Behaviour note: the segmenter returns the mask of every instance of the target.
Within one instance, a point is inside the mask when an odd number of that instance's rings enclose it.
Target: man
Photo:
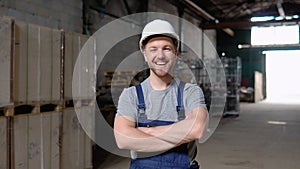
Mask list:
[[[173,71],[178,55],[179,38],[171,24],[163,20],[158,19],[148,23],[144,28],[140,41],[140,48],[150,69],[150,76],[145,80],[139,86],[126,88],[122,93],[119,99],[117,114],[115,118],[114,127],[116,141],[119,148],[131,150],[132,154],[130,168],[135,169],[139,168],[144,169],[186,169],[190,168],[190,163],[196,155],[196,147],[195,140],[200,139],[203,135],[208,119],[208,115],[204,100],[203,92],[197,85],[188,83],[184,84],[178,79],[173,76]],[[145,156],[145,152],[159,152],[152,156]]]

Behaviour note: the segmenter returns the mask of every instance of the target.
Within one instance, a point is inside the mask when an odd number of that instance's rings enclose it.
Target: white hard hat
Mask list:
[[[143,42],[147,37],[155,35],[163,35],[168,36],[176,40],[177,46],[176,46],[178,50],[179,44],[179,37],[175,31],[172,25],[168,22],[164,20],[158,19],[157,19],[148,23],[144,28],[142,32],[141,38],[139,42],[139,46],[141,51],[143,50]]]

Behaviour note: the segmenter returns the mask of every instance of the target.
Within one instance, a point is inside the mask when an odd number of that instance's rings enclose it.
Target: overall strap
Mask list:
[[[142,88],[141,84],[139,84],[135,86],[137,94],[138,100],[138,109],[144,109],[144,111],[146,107],[145,106],[144,97]]]
[[[181,81],[180,82],[180,83],[178,87],[178,91],[177,102],[178,104],[176,108],[178,115],[178,121],[180,121],[184,119],[185,119],[185,113],[183,103],[183,93],[185,85],[185,83]]]
[[[178,121],[185,119],[185,113],[183,103],[183,92],[185,85],[185,83],[181,81],[178,87],[177,105],[176,109],[178,114]],[[137,94],[138,100],[138,116],[139,116],[144,113],[146,108],[144,98],[143,92],[141,84],[139,84],[135,86]]]
[[[145,104],[143,92],[141,84],[139,84],[135,86],[137,94],[138,100],[137,110],[136,127],[139,127],[139,123],[147,123],[147,116],[145,112],[146,107]]]

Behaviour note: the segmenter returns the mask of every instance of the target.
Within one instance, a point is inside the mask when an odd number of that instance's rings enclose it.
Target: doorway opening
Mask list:
[[[300,74],[299,76],[300,70],[300,50],[284,50],[282,51],[265,51],[266,57],[266,83],[267,97],[266,101],[270,102],[289,103],[300,103]]]
[[[280,50],[274,51],[263,51],[266,56],[266,91],[267,95],[266,97],[266,101],[286,103],[300,103],[300,80],[299,76],[300,70],[300,50]],[[272,47],[278,45],[284,46],[285,45],[294,45],[299,44],[299,25],[281,25],[283,26],[260,27],[252,27],[251,32],[251,45],[259,45]]]

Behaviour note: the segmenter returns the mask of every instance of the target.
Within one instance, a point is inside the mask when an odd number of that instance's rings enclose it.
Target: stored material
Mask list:
[[[8,167],[8,149],[9,145],[8,141],[7,126],[8,128],[7,122],[7,118],[5,117],[1,117],[0,115],[0,169],[7,169]]]
[[[239,93],[241,81],[241,61],[239,57],[233,58],[222,57],[222,61],[226,75],[227,89],[227,95],[226,106],[224,114],[224,116],[231,116],[231,115],[235,116],[239,116],[240,108],[240,97]]]
[[[34,169],[39,168],[52,169],[73,168],[75,169],[92,168],[92,143],[81,127],[77,119],[74,109],[66,109],[62,110],[62,99],[72,99],[72,86],[73,70],[80,51],[82,47],[88,39],[88,36],[49,28],[27,23],[10,18],[0,17],[0,130],[0,169]],[[90,88],[81,88],[82,90],[74,101],[75,107],[80,107],[85,114],[89,112],[84,107],[94,106],[95,102],[94,97],[95,93],[96,69],[95,49],[93,44],[85,51],[87,58],[83,58],[78,62],[80,70],[76,74],[81,79],[77,86],[90,86]]]
[[[15,150],[13,162],[14,162],[13,167],[15,169],[27,169],[42,168],[55,169],[59,168],[60,159],[59,146],[59,140],[61,121],[61,112],[51,112],[47,113],[32,115],[21,115],[13,117],[13,149]]]
[[[15,21],[15,46],[14,65],[15,69],[14,76],[14,101],[19,104],[46,101],[44,102],[59,101],[61,98],[61,70],[62,72],[61,63],[62,31],[36,25],[26,23],[19,21]]]
[[[60,169],[70,169],[68,168],[77,169],[91,169],[92,167],[92,143],[91,141],[82,128],[80,123],[79,122],[75,111],[74,108],[67,108],[69,109],[64,109],[63,114],[63,118],[62,141],[62,155],[61,162],[62,168]]]
[[[88,36],[72,32],[65,32],[65,36],[64,55],[64,81],[64,99],[67,100],[72,100],[72,83],[74,67],[81,49],[89,37]]]
[[[261,73],[257,71],[255,71],[254,74],[254,90],[255,88],[254,93],[254,102],[258,102],[262,100],[263,100],[263,77],[262,73]]]
[[[0,107],[2,106],[6,106],[12,104],[12,58],[13,50],[12,46],[13,40],[13,20],[9,18],[5,17],[0,17],[0,69]]]
[[[81,49],[79,55],[74,54],[73,56],[69,54],[65,56],[66,59],[66,63],[71,61],[67,61],[68,60],[73,60],[73,69],[67,68],[70,73],[66,73],[66,79],[70,79],[72,80],[65,85],[65,90],[67,91],[65,99],[69,99],[68,97],[72,96],[72,99],[77,100],[88,100],[95,99],[96,92],[95,87],[96,85],[97,63],[96,48],[97,46],[95,38],[91,37],[86,41],[86,37],[83,35],[78,35],[74,34],[75,41],[77,40],[76,44],[81,44],[85,42],[85,47]],[[66,39],[66,46],[69,46],[70,41]],[[80,48],[77,45],[78,53]],[[80,37],[80,41],[76,39]],[[66,49],[67,54],[71,52],[69,51],[68,53]],[[72,91],[72,93],[69,92]],[[72,46],[75,47],[77,46]]]

